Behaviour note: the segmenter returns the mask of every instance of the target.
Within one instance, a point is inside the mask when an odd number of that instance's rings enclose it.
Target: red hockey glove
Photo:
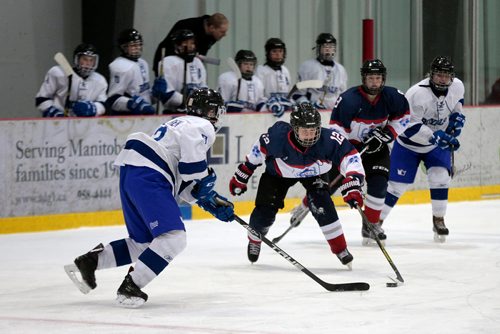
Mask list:
[[[230,193],[234,196],[238,196],[244,193],[247,189],[247,184],[251,175],[254,173],[255,168],[252,169],[248,163],[241,163],[238,167],[234,175],[230,181],[229,186]]]
[[[363,206],[362,183],[359,177],[355,176],[348,176],[343,180],[342,184],[339,189],[343,197],[344,202],[346,202],[352,208],[361,207]]]

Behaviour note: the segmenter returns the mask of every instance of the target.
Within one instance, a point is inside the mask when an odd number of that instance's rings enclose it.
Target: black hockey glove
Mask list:
[[[364,142],[364,147],[368,147],[365,152],[369,154],[377,153],[385,146],[386,146],[394,140],[392,133],[388,130],[384,130],[380,128],[375,128],[369,132],[368,137]]]

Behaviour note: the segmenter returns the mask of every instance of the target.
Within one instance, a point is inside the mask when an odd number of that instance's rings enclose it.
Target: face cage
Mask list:
[[[333,61],[334,58],[336,53],[336,44],[332,43],[326,43],[322,44],[318,44],[316,48],[317,50],[317,56],[320,60],[327,61]],[[332,46],[333,50],[331,54],[329,53],[323,53],[322,50],[322,46],[326,44],[332,44]]]
[[[202,117],[210,121],[214,127],[216,133],[221,129],[224,123],[224,117],[226,113],[226,109],[225,106],[219,106],[216,112],[215,113],[213,109],[207,112],[206,116]]]
[[[305,139],[307,140],[300,139],[299,134],[299,130],[300,128],[304,128],[306,127],[296,126],[294,128],[293,126],[294,134],[296,139],[299,143],[301,145],[304,147],[308,147],[312,146],[319,140],[321,131],[320,130],[321,126],[315,127],[316,131],[315,136],[311,139]]]
[[[142,56],[143,49],[143,45],[142,41],[132,41],[134,42],[129,42],[122,45],[121,47],[122,51],[128,58],[137,60],[138,59]],[[138,48],[132,53],[130,52],[131,44],[137,44],[140,43],[140,48]]]
[[[99,60],[99,56],[95,54],[89,55],[85,53],[79,53],[75,55],[74,60],[74,65],[78,72],[80,76],[87,77],[89,76],[97,69]],[[95,59],[93,67],[82,67],[79,62],[79,60],[81,56],[91,56]]]
[[[430,75],[430,81],[435,88],[436,89],[440,91],[446,91],[452,83],[454,78],[455,77],[454,72],[447,71],[433,70]],[[433,78],[434,74],[449,74],[450,76],[450,80],[448,84],[439,84],[433,81]]]
[[[366,92],[371,95],[378,95],[383,89],[385,85],[386,79],[386,74],[372,73],[368,73],[370,74],[363,74],[362,77],[363,90]],[[380,87],[375,89],[369,89],[366,84],[366,79],[367,75],[371,75],[372,74],[377,74],[382,75],[382,82]]]

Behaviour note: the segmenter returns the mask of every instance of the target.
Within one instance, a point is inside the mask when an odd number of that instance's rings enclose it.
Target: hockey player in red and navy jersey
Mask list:
[[[332,112],[330,123],[331,128],[346,136],[349,140],[360,152],[366,148],[362,158],[366,174],[367,193],[364,211],[369,221],[375,229],[380,240],[385,240],[386,236],[379,223],[379,218],[384,202],[387,189],[390,164],[390,151],[388,146],[399,134],[403,132],[409,121],[410,114],[408,101],[402,92],[393,87],[385,86],[387,72],[383,63],[377,59],[365,61],[361,69],[362,85],[350,88],[339,97]],[[363,244],[368,244],[374,237],[363,224],[362,235],[364,239]]]
[[[231,195],[239,195],[247,191],[247,182],[257,167],[264,164],[266,168],[260,179],[254,208],[248,225],[265,236],[273,224],[278,210],[284,208],[284,202],[288,189],[299,181],[306,190],[309,206],[323,233],[333,253],[337,255],[341,263],[350,267],[353,257],[347,249],[347,245],[339,219],[328,189],[328,172],[333,168],[345,176],[345,181],[340,188],[346,202],[353,207],[363,203],[361,188],[364,181],[364,171],[359,154],[344,136],[334,131],[321,127],[321,116],[314,106],[308,102],[293,106],[289,123],[278,121],[263,134],[253,146],[244,163],[240,164],[229,184]],[[260,253],[261,240],[249,233],[248,258],[252,263],[257,261]]]

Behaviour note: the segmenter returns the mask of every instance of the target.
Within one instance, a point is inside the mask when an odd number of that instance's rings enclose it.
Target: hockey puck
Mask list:
[[[394,282],[387,282],[386,285],[386,287],[397,287],[398,285],[398,283]]]

